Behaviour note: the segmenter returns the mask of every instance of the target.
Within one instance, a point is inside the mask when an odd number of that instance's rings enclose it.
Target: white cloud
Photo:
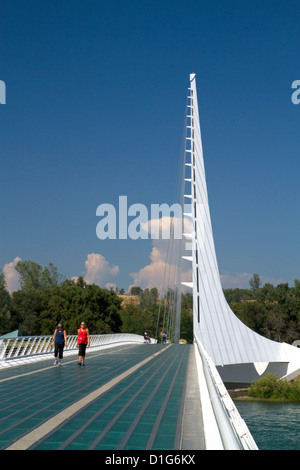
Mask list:
[[[192,224],[190,219],[185,217],[177,217],[163,216],[157,219],[150,219],[145,223],[141,223],[141,229],[145,232],[153,236],[153,238],[168,240],[168,239],[173,238],[178,239],[182,237],[182,232],[192,232]]]
[[[7,289],[10,294],[15,291],[20,289],[19,276],[19,274],[15,269],[16,264],[20,261],[21,261],[21,257],[16,257],[12,262],[5,264],[3,268],[3,272],[5,276],[6,284]]]
[[[129,274],[133,277],[133,285],[137,285],[144,289],[145,288],[149,288],[156,287],[161,288],[163,284],[164,276],[166,268],[170,266],[166,263],[164,259],[165,255],[157,248],[159,247],[154,246],[151,251],[150,258],[151,262],[147,265],[140,269],[138,272]]]
[[[141,287],[142,289],[156,287],[160,290],[164,289],[175,284],[175,280],[178,274],[175,260],[177,249],[182,242],[176,238],[177,234],[182,234],[182,221],[181,217],[174,217],[164,216],[158,219],[149,219],[146,224],[141,224],[142,229],[149,234],[159,234],[160,238],[153,240],[153,245],[150,257],[151,262],[142,268],[137,272],[130,274],[133,279],[133,284]],[[189,267],[182,270],[180,281],[192,281],[192,273],[191,266],[189,263]],[[183,219],[183,232],[192,232],[192,225],[190,220],[185,217]],[[169,235],[171,228],[171,239],[176,235],[171,249]],[[182,287],[183,291],[186,288]]]
[[[94,283],[105,287],[109,289],[111,287],[116,288],[116,285],[109,280],[119,273],[119,266],[110,266],[107,260],[100,254],[92,253],[87,255],[87,258],[85,262],[86,272],[84,279],[88,284]],[[15,291],[20,289],[19,274],[15,269],[15,265],[22,259],[20,257],[16,257],[13,261],[4,265],[3,270],[5,277],[7,290],[10,294]],[[78,280],[78,276],[74,276],[70,278],[76,282]]]
[[[150,256],[150,263],[143,267],[137,272],[130,274],[133,279],[133,284],[131,285],[139,286],[143,289],[157,287],[159,291],[161,291],[169,286],[173,287],[176,283],[177,276],[180,275],[179,281],[191,281],[192,277],[192,271],[190,267],[181,272],[181,276],[178,272],[175,260],[171,262],[168,259],[168,251],[167,242],[159,241],[155,241]]]
[[[86,272],[84,279],[88,284],[96,284],[102,286],[108,282],[110,277],[116,276],[119,272],[119,266],[110,266],[108,262],[103,255],[95,253],[88,254],[85,262]]]
[[[133,285],[137,285],[143,288],[149,288],[156,287],[160,290],[167,287],[168,283],[168,279],[174,279],[175,271],[175,261],[168,259],[168,244],[169,240],[163,239],[153,240],[153,245],[150,257],[150,263],[143,267],[137,272],[130,274],[133,279]],[[221,283],[223,288],[250,288],[249,281],[252,277],[254,273],[231,273],[227,272],[220,275]],[[170,226],[170,217],[162,217],[162,218],[149,220],[146,224],[142,224],[142,227],[145,232],[151,233],[159,231],[162,235],[162,231]],[[190,263],[187,267],[183,268],[181,274],[181,281],[192,282],[192,269]],[[277,284],[287,282],[282,279],[260,276],[262,285],[269,283],[276,286]],[[191,233],[192,229],[192,225],[190,219],[184,218],[184,232]],[[179,221],[172,218],[171,223],[175,224]],[[182,289],[192,292],[187,287]]]

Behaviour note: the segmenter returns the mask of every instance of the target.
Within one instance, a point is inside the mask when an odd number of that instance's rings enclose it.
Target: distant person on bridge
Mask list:
[[[57,364],[61,365],[61,361],[63,358],[63,350],[65,345],[66,347],[67,343],[67,337],[66,332],[63,328],[61,323],[59,323],[56,330],[55,330],[51,344],[52,347],[54,341],[55,347],[54,356],[55,358],[54,365],[58,365]]]
[[[164,331],[162,334],[162,343],[165,344],[166,344],[167,335]]]
[[[151,342],[150,337],[149,337],[147,332],[145,332],[144,335],[144,341],[150,343]]]
[[[83,322],[82,322],[80,327],[78,330],[78,337],[77,344],[79,348],[78,357],[79,355],[78,365],[80,366],[84,366],[86,346],[90,346],[90,340],[89,331],[86,327],[85,323]]]

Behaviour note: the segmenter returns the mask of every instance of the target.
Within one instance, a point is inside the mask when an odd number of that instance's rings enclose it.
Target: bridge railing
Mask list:
[[[54,351],[54,346],[51,346],[53,335],[47,336],[21,336],[14,338],[4,338],[0,339],[0,368],[11,364],[17,359],[19,363],[43,359],[45,355],[47,356]],[[144,337],[142,336],[128,333],[115,333],[117,334],[90,335],[90,347],[94,348],[107,346],[120,343],[144,343]],[[67,345],[64,349],[64,354],[67,355],[76,352],[78,335],[68,335],[67,340]]]
[[[245,422],[240,415],[225,386],[212,360],[205,351],[200,342],[195,335],[195,341],[197,348],[203,367],[203,371],[205,376],[209,397],[221,440],[225,450],[259,450]]]

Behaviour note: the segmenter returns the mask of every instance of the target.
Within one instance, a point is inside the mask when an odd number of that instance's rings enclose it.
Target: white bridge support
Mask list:
[[[225,298],[221,284],[213,236],[206,183],[195,75],[191,73],[187,107],[184,188],[184,215],[185,259],[192,263],[192,279],[181,283],[193,290],[193,317],[195,350],[198,374],[206,444],[206,449],[258,449],[246,424],[239,414],[224,384],[248,385],[270,371],[282,378],[292,378],[300,373],[300,349],[292,345],[272,341],[257,334],[241,322],[231,310]]]
[[[224,295],[220,279],[211,223],[204,164],[198,106],[195,74],[191,74],[188,95],[186,135],[185,176],[185,225],[187,229],[185,233],[186,243],[189,253],[184,257],[192,262],[192,279],[188,282],[182,283],[193,289],[193,301],[194,335],[213,362],[225,383],[248,384],[270,371],[281,377],[292,377],[300,373],[300,349],[285,343],[279,343],[260,336],[241,322],[231,310]]]

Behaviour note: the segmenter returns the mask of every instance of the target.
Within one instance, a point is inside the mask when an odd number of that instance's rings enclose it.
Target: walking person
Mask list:
[[[82,322],[80,327],[78,330],[78,337],[77,344],[79,348],[78,357],[79,355],[78,364],[80,366],[84,366],[86,346],[90,346],[90,340],[89,331],[86,327],[85,323],[83,322]]]
[[[62,324],[60,323],[59,323],[56,330],[55,331],[51,342],[51,346],[52,346],[54,341],[55,346],[54,355],[55,358],[54,365],[61,365],[61,362],[63,358],[63,350],[65,345],[66,347],[67,343],[67,337],[66,332],[63,328]]]
[[[149,337],[147,332],[144,332],[144,342],[149,343],[151,342],[150,337]]]

